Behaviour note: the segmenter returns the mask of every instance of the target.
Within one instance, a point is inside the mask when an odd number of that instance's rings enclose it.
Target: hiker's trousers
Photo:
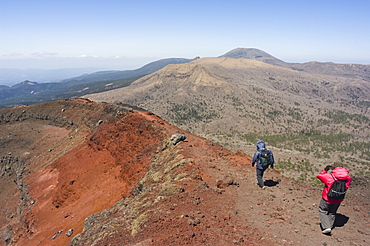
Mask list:
[[[335,217],[340,204],[332,204],[327,202],[322,198],[320,202],[319,208],[319,212],[322,229],[326,229],[328,228],[332,229],[334,227]]]
[[[256,168],[256,173],[258,185],[262,188],[264,185],[263,177],[264,171],[267,169],[260,169]]]

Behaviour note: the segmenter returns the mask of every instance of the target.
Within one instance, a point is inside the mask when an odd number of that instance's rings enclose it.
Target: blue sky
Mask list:
[[[128,69],[137,68],[149,62],[170,57],[192,58],[196,56],[205,57],[217,57],[237,47],[260,49],[282,60],[289,62],[304,62],[311,61],[370,64],[370,1],[346,0],[305,1],[289,0],[276,1],[268,0],[253,1],[245,0],[212,1],[206,0],[169,1],[165,0],[148,1],[144,0],[129,1],[105,0],[0,0],[0,68],[39,68],[100,67],[106,69]]]

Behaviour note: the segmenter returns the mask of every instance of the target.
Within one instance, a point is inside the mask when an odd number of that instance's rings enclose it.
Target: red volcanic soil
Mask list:
[[[346,200],[342,203],[332,236],[326,236],[321,233],[317,208],[320,198],[321,189],[286,178],[275,170],[268,170],[265,175],[267,188],[262,190],[256,185],[255,170],[250,165],[250,157],[241,151],[234,153],[216,144],[177,128],[148,112],[123,105],[99,104],[84,100],[54,101],[53,102],[21,108],[0,110],[1,144],[1,198],[0,204],[1,212],[1,245],[187,245],[368,245],[370,241],[369,218],[369,193],[364,188],[369,182],[364,178],[355,179]],[[188,139],[175,145],[169,140],[172,134],[184,134]],[[71,228],[72,235],[66,235]]]

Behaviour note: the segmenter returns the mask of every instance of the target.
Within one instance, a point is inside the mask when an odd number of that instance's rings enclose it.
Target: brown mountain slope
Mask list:
[[[366,80],[313,74],[273,65],[254,60],[241,58],[219,57],[221,58],[201,58],[186,64],[168,66],[157,72],[137,80],[128,87],[99,94],[86,95],[86,97],[96,101],[117,102],[124,102],[147,109],[171,123],[179,127],[228,147],[233,150],[241,149],[250,154],[254,149],[254,137],[275,136],[273,144],[282,161],[281,168],[285,168],[294,178],[309,174],[311,180],[315,180],[314,175],[318,168],[328,162],[332,163],[337,162],[347,165],[357,174],[370,174],[370,158],[368,150],[370,115],[369,107],[370,97],[370,82]],[[290,165],[290,157],[292,162],[302,163],[307,159],[312,167],[304,172],[285,167]],[[360,152],[356,153],[351,146],[362,146]],[[358,165],[352,165],[354,159]]]
[[[351,102],[356,98],[365,101],[370,99],[370,82],[362,80],[353,80],[346,78],[336,78],[314,75],[276,66],[253,60],[241,58],[202,58],[186,64],[168,66],[161,70],[136,81],[128,87],[98,94],[86,95],[91,100],[113,102],[118,101],[141,106],[182,127],[191,127],[196,134],[230,133],[230,129],[240,132],[254,132],[261,128],[261,124],[268,125],[269,133],[287,132],[291,129],[300,130],[305,129],[307,124],[301,123],[314,120],[317,126],[325,132],[329,132],[326,126],[317,122],[321,115],[319,111],[334,109],[370,116],[366,107],[352,106]],[[342,129],[345,131],[354,129]],[[358,133],[363,132],[362,128]]]
[[[322,236],[318,222],[317,205],[321,190],[289,179],[272,170],[266,172],[266,190],[257,189],[254,170],[250,165],[250,157],[241,152],[234,153],[218,145],[169,124],[151,113],[126,106],[97,103],[81,100],[67,101],[58,101],[14,109],[0,110],[2,147],[1,152],[1,226],[1,245],[208,245],[367,245],[369,241],[369,210],[368,191],[361,186],[362,180],[355,180],[346,201],[339,210],[341,214],[332,237]],[[175,145],[168,139],[175,133],[185,134],[188,139]],[[71,228],[72,236],[66,235]]]

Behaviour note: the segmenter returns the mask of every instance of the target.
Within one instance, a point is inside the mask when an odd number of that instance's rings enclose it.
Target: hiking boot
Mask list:
[[[321,232],[324,234],[330,234],[331,232],[331,228],[326,228],[328,229],[325,229]]]

